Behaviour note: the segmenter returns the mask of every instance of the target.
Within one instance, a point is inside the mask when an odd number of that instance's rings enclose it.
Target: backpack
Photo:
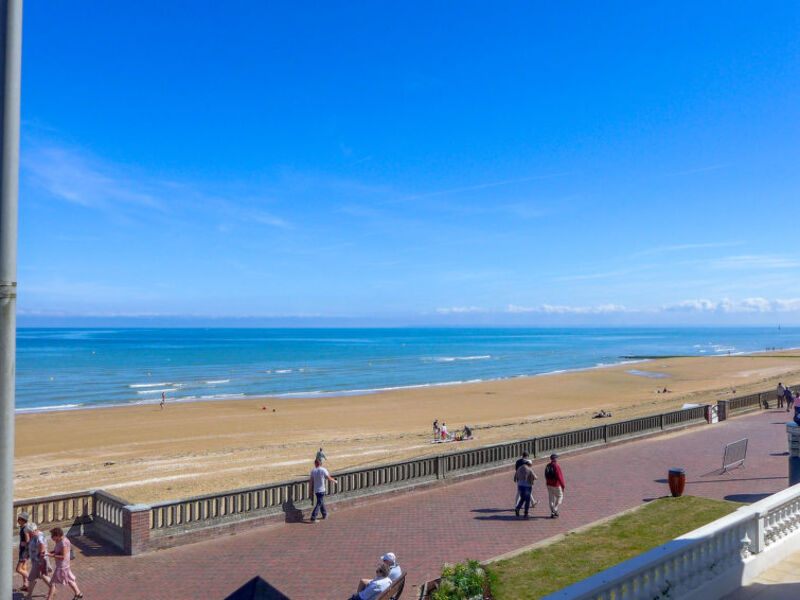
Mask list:
[[[557,479],[557,475],[555,467],[552,463],[548,463],[546,466],[544,471],[545,479],[552,480]]]

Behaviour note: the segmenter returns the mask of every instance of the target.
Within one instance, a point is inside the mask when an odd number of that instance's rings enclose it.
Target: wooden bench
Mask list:
[[[398,600],[403,592],[406,578],[406,573],[402,573],[401,577],[394,582],[390,587],[379,596],[376,600]]]

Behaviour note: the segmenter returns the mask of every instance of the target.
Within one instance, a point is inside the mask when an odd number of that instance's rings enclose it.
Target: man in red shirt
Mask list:
[[[551,454],[550,461],[546,466],[544,471],[549,500],[551,511],[551,518],[558,518],[559,514],[558,509],[563,500],[565,485],[563,474],[557,462],[558,454]]]

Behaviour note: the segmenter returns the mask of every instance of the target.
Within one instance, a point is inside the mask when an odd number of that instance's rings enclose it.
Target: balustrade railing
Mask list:
[[[133,507],[123,500],[101,491],[87,492],[17,501],[14,505],[15,513],[27,509],[34,521],[42,525],[93,523],[97,531],[120,547],[124,547],[125,539],[130,546],[130,524],[124,516],[135,509],[138,515],[146,511],[146,523],[136,524],[148,529],[156,537],[182,533],[208,526],[231,523],[306,508],[311,504],[307,479],[301,479],[256,486],[243,489]],[[533,458],[546,457],[551,453],[590,447],[704,421],[706,406],[690,408],[526,439],[376,466],[337,472],[338,486],[327,485],[332,501],[387,491],[506,465],[527,450]],[[746,407],[759,402],[759,393],[730,400],[730,407]]]
[[[651,600],[655,598],[703,598],[710,600],[724,596],[750,581],[761,572],[795,551],[800,542],[800,484],[775,494],[609,569],[545,597],[543,600]],[[780,553],[764,554],[779,549]]]
[[[74,493],[27,499],[14,502],[13,506],[15,524],[17,514],[24,511],[28,513],[32,522],[36,523],[44,531],[50,527],[87,523],[91,521],[94,504],[94,491],[84,491]]]
[[[704,406],[671,412],[532,438],[439,455],[335,473],[339,485],[326,484],[329,498],[332,502],[352,496],[376,493],[508,464],[527,450],[534,458],[578,448],[585,448],[704,420]],[[311,504],[307,479],[302,479],[154,504],[150,505],[149,525],[154,535],[169,535],[177,531],[187,531],[220,522],[232,523],[241,520],[305,508]]]

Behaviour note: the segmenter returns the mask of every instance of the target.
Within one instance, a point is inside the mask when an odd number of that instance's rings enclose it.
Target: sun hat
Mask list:
[[[393,564],[397,563],[396,562],[396,557],[394,553],[390,552],[382,556],[381,560],[385,562],[390,562]]]
[[[23,521],[28,522],[30,519],[29,513],[28,513],[24,511],[18,514],[18,519],[22,519]]]

